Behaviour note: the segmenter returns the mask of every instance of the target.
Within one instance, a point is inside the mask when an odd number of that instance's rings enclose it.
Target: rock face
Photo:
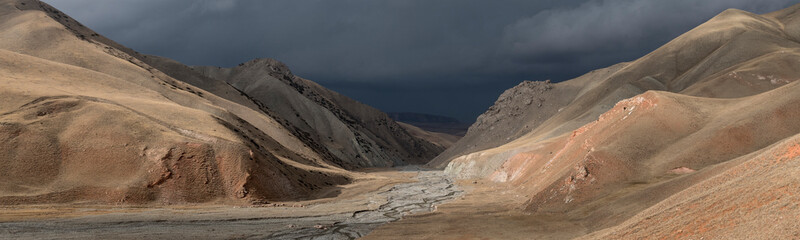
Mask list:
[[[215,67],[193,67],[196,71],[206,77],[226,82],[251,98],[262,109],[314,149],[330,163],[348,169],[367,167],[385,167],[409,164],[424,164],[441,152],[445,148],[427,140],[413,136],[384,113],[327,89],[313,82],[293,75],[286,65],[273,59],[256,59],[230,69]]]
[[[0,174],[0,204],[62,203],[66,202],[155,204],[206,203],[246,204],[311,198],[326,189],[350,182],[354,175],[342,169],[363,166],[387,166],[423,161],[425,157],[434,155],[442,148],[409,135],[382,113],[299,78],[295,85],[306,90],[304,96],[293,86],[284,94],[312,110],[297,111],[303,114],[324,114],[315,125],[301,125],[314,118],[293,119],[282,109],[268,109],[256,98],[247,95],[223,81],[206,77],[183,65],[167,59],[145,56],[99,35],[53,7],[35,0],[1,0],[0,5]],[[338,126],[319,127],[329,120]],[[260,82],[252,88],[265,87]],[[289,86],[285,81],[278,87]]]
[[[435,167],[444,167],[450,159],[466,152],[473,152],[499,146],[523,135],[558,111],[560,107],[566,105],[579,88],[561,85],[556,90],[556,85],[548,81],[525,81],[501,94],[493,106],[477,118],[476,122],[471,126],[465,136],[453,146],[435,158],[429,165]]]
[[[787,173],[795,170],[800,159],[796,152],[800,124],[791,120],[800,117],[800,82],[800,46],[798,12],[800,4],[784,10],[764,15],[757,15],[737,10],[727,10],[709,21],[638,60],[591,72],[579,78],[554,84],[526,82],[508,91],[471,127],[467,136],[432,162],[433,166],[446,167],[447,172],[460,178],[481,178],[508,183],[529,198],[523,210],[534,215],[559,215],[578,222],[592,231],[604,230],[592,236],[599,238],[665,237],[669,238],[743,236],[755,236],[756,226],[767,225],[788,229],[797,224],[787,216],[800,213],[794,202],[795,195],[781,193],[800,178]],[[775,236],[790,236],[778,228]],[[790,199],[762,197],[782,195]],[[689,224],[681,220],[701,219]],[[779,211],[776,206],[789,206]]]

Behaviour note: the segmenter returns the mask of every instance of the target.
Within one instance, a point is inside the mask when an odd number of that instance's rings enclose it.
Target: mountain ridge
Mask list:
[[[3,0],[0,4],[0,79],[0,91],[5,104],[0,104],[0,162],[4,175],[0,180],[0,205],[47,203],[185,204],[189,203],[254,204],[283,200],[310,199],[364,176],[341,168],[401,165],[421,161],[423,157],[403,159],[401,154],[364,160],[345,158],[335,159],[321,149],[321,144],[293,130],[284,117],[260,106],[258,102],[227,83],[202,76],[190,68],[172,60],[140,54],[94,32],[68,16],[43,2],[32,0]],[[383,151],[418,151],[418,155],[435,154],[441,147],[411,135],[394,123],[398,130],[373,133],[384,128],[369,125],[364,127],[362,140],[368,141],[388,133],[386,145],[370,145]],[[385,118],[379,111],[355,103],[347,109],[355,122]],[[346,98],[304,80],[305,86],[331,99],[346,102]],[[360,146],[354,138],[341,141],[350,145],[340,148],[349,151]],[[406,141],[413,145],[395,144]]]
[[[525,82],[505,92],[459,142],[432,161],[429,166],[443,168],[455,178],[492,182],[506,186],[517,196],[524,196],[525,201],[513,207],[530,219],[556,219],[559,225],[576,224],[586,229],[562,233],[589,238],[683,238],[691,236],[739,237],[744,236],[788,236],[795,223],[785,220],[778,223],[781,228],[772,232],[752,231],[773,223],[762,216],[789,216],[797,213],[797,208],[774,209],[775,205],[791,204],[795,196],[783,192],[784,187],[799,180],[789,172],[796,171],[800,157],[795,149],[800,126],[792,120],[800,113],[798,106],[800,47],[794,34],[799,30],[798,4],[784,10],[762,15],[736,10],[728,10],[637,60],[593,71],[575,79],[557,83]],[[790,198],[763,198],[749,192]],[[542,120],[525,116],[543,116]]]

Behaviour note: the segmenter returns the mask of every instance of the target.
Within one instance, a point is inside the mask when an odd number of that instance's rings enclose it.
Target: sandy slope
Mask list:
[[[594,71],[575,79],[542,87],[543,83],[525,83],[507,91],[489,111],[482,115],[464,139],[433,161],[431,165],[443,167],[452,159],[508,143],[523,136],[527,139],[545,139],[562,135],[595,120],[619,101],[652,90],[675,92],[692,96],[722,98],[733,98],[753,95],[774,89],[797,79],[798,73],[793,70],[800,66],[797,37],[789,33],[798,25],[791,22],[792,16],[777,16],[791,13],[791,9],[780,13],[761,16],[733,9],[725,11],[708,22],[679,37],[651,53],[633,62],[620,64]],[[488,136],[489,141],[482,141],[483,138],[470,136]]]
[[[706,180],[685,189],[635,215],[619,225],[585,236],[589,238],[679,238],[770,239],[795,239],[800,237],[800,223],[796,220],[800,214],[800,197],[797,191],[800,187],[800,177],[796,176],[800,168],[800,136],[796,135],[759,151],[710,168],[707,172],[714,175]]]
[[[67,203],[207,203],[246,204],[270,201],[306,199],[335,189],[335,185],[348,183],[360,177],[345,170],[318,147],[318,142],[308,140],[287,125],[284,118],[261,107],[259,103],[225,82],[205,77],[182,64],[161,58],[144,56],[99,35],[49,5],[33,0],[2,0],[0,6],[0,138],[0,204]],[[380,145],[383,151],[414,152],[431,155],[442,149],[402,131],[392,138],[393,144]],[[370,109],[350,114],[358,121],[369,121],[386,115],[368,107],[352,104],[348,110]],[[408,163],[398,158],[371,159],[367,161],[351,160],[353,166],[387,165]],[[345,98],[327,91],[328,98]],[[382,133],[374,133],[364,139],[374,139]],[[356,139],[341,139],[345,145]],[[361,147],[357,145],[346,145],[343,149]],[[328,90],[315,86],[317,93]]]
[[[590,73],[580,78],[556,84],[551,89],[555,90],[572,86],[582,86],[573,99],[566,104],[556,104],[551,107],[558,109],[543,112],[544,121],[526,121],[494,125],[501,128],[528,124],[532,130],[526,131],[517,139],[508,139],[501,146],[483,151],[471,152],[467,150],[455,155],[449,150],[440,156],[432,165],[442,165],[449,162],[448,169],[463,177],[487,177],[514,155],[544,143],[556,142],[570,135],[573,131],[598,119],[602,113],[606,113],[621,100],[638,95],[648,90],[655,90],[675,92],[690,96],[728,99],[754,95],[784,86],[800,77],[796,70],[800,54],[800,46],[788,32],[799,25],[784,25],[793,15],[776,18],[781,13],[759,16],[736,10],[729,10],[642,58],[630,63],[622,64]],[[503,112],[512,112],[527,100],[505,96],[480,119],[497,118],[503,119]],[[450,150],[456,150],[471,145],[481,145],[469,134]],[[480,129],[482,120],[471,128],[479,135],[492,135],[492,131]],[[444,156],[458,156],[451,161],[442,161]],[[539,113],[537,108],[522,109],[528,112]],[[521,91],[513,88],[510,92]],[[791,8],[783,12],[793,12]]]
[[[0,202],[6,204],[89,201],[138,203],[155,202],[171,203],[220,201],[245,203],[270,199],[301,198],[319,189],[349,181],[347,174],[338,170],[315,169],[286,159],[299,159],[301,152],[284,147],[292,140],[271,138],[288,132],[265,115],[255,120],[265,131],[260,130],[230,111],[248,111],[244,108],[228,111],[236,104],[169,77],[119,50],[99,42],[80,37],[56,19],[77,24],[66,16],[36,1],[4,1],[0,6],[0,43],[1,87],[3,102],[0,106],[0,136],[3,140],[0,152],[3,176]]]
[[[797,179],[791,175],[798,159],[794,147],[800,127],[796,120],[800,115],[800,84],[795,82],[800,76],[800,45],[798,41],[799,24],[796,18],[800,4],[784,10],[760,16],[737,10],[729,10],[638,60],[589,73],[577,79],[550,85],[546,83],[524,83],[504,93],[493,107],[483,115],[466,136],[430,165],[447,166],[446,171],[460,178],[476,178],[501,183],[526,199],[520,212],[531,219],[557,218],[565,224],[577,224],[577,228],[539,231],[539,236],[553,236],[557,233],[571,233],[575,236],[602,230],[590,236],[595,238],[686,237],[734,237],[738,238],[767,237],[795,237],[797,212],[791,192]],[[490,136],[488,144],[473,136]],[[770,229],[758,229],[759,225],[771,225]],[[464,217],[453,210],[452,218]],[[388,233],[396,230],[390,225],[385,228]],[[439,221],[448,221],[446,215],[438,217]],[[550,91],[558,91],[556,96],[549,98]],[[498,139],[509,134],[517,138]],[[538,96],[546,99],[535,105]],[[414,225],[416,219],[404,224]],[[543,120],[528,116],[543,116]]]

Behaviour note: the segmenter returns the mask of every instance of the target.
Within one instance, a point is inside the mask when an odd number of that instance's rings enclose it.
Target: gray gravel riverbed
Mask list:
[[[458,196],[462,193],[442,171],[417,171],[416,182],[399,184],[376,194],[377,199],[386,199],[385,203],[374,209],[315,216],[218,219],[212,216],[205,220],[202,216],[187,220],[139,219],[127,221],[125,217],[103,217],[87,219],[81,218],[40,221],[12,222],[0,223],[0,239],[150,239],[154,238],[165,239],[353,239],[364,236],[381,225],[401,219],[404,215],[434,211],[436,206]]]

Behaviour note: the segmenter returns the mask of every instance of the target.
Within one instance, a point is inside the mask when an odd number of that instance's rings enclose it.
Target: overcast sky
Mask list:
[[[591,70],[640,57],[728,8],[736,8],[758,13],[764,13],[791,6],[792,0],[481,0],[116,0],[44,0],[98,32],[139,52],[172,58],[189,65],[210,65],[228,67],[256,58],[269,57],[285,62],[294,73],[385,111],[421,112],[455,117],[470,123],[491,105],[502,91],[524,80],[566,80],[583,74]]]

